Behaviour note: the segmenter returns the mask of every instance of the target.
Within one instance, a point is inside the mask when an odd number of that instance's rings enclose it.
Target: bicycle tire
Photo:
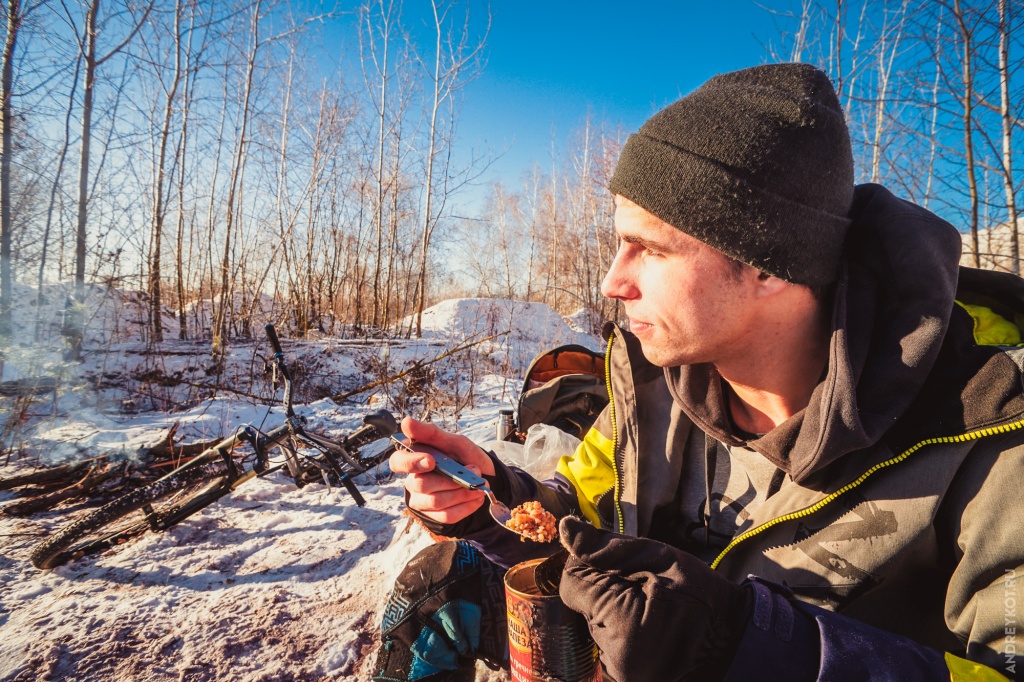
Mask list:
[[[187,467],[116,499],[58,531],[35,548],[30,557],[31,564],[40,569],[51,569],[72,560],[101,551],[149,529],[149,510],[137,515],[133,514],[149,504],[157,518],[166,518],[210,490],[228,476],[227,464],[222,461],[212,461],[200,465]]]

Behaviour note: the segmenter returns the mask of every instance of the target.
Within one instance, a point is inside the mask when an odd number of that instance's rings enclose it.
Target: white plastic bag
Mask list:
[[[553,476],[560,457],[573,454],[581,441],[553,426],[545,424],[535,424],[528,429],[526,441],[523,445],[501,441],[492,441],[482,445],[485,449],[494,451],[499,458],[507,464],[521,468],[539,480],[544,480]]]

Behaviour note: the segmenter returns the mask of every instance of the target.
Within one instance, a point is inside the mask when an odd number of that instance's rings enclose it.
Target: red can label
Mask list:
[[[517,682],[532,682],[537,679],[532,668],[533,663],[532,658],[531,633],[528,625],[509,609],[507,614],[509,638],[510,670],[512,678]],[[517,601],[516,606],[529,608],[529,605]]]

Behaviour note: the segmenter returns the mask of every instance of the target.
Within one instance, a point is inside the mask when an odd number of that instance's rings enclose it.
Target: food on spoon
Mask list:
[[[520,534],[523,541],[528,538],[536,542],[550,542],[556,539],[557,535],[556,520],[552,514],[544,509],[538,501],[528,501],[518,506],[511,511],[511,518],[505,523],[508,528]]]

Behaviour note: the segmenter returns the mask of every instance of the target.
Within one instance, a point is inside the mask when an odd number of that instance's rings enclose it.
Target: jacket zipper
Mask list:
[[[994,435],[1002,434],[1024,428],[1024,420],[988,428],[959,435],[933,438],[922,441],[895,457],[872,466],[855,480],[830,494],[815,504],[798,511],[780,516],[741,534],[730,542],[710,565],[711,569],[716,569],[727,554],[740,543],[774,526],[784,522],[808,516],[818,511],[845,493],[860,485],[870,476],[878,470],[900,463],[922,447],[935,444],[962,443]]]
[[[605,369],[605,378],[609,401],[609,413],[612,431],[612,460],[614,479],[614,492],[613,497],[615,513],[618,521],[618,532],[624,535],[624,521],[620,501],[621,488],[618,461],[618,433],[614,399],[612,390],[611,373],[611,353],[615,335],[614,330],[609,336],[606,354]]]

